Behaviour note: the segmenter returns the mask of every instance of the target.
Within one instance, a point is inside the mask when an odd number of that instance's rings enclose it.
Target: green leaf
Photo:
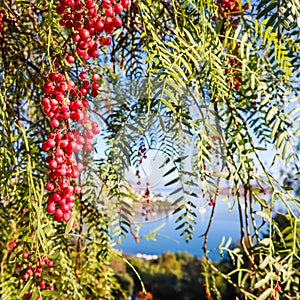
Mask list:
[[[27,291],[28,291],[32,284],[32,279],[29,279],[23,287],[20,293],[20,297],[23,297]]]
[[[164,186],[168,186],[173,184],[179,181],[180,178],[178,177],[174,179],[165,184],[164,185]]]
[[[65,234],[69,234],[71,230],[75,220],[75,213],[72,213],[71,217],[66,226],[65,230]]]
[[[270,11],[277,7],[277,5],[278,5],[276,1],[274,2],[270,2],[272,3],[265,8],[266,9],[260,10],[258,11],[257,18],[259,19],[266,16]],[[270,3],[269,1],[268,4]],[[275,13],[274,15],[276,15]]]
[[[178,207],[173,211],[173,215],[182,210],[185,208],[185,205],[183,204]]]
[[[176,194],[183,190],[182,187],[180,187],[170,193],[169,195],[171,196]]]
[[[174,167],[172,168],[165,173],[163,174],[163,178],[164,177],[172,173],[177,170],[177,167]]]
[[[160,101],[161,103],[167,107],[172,111],[175,113],[176,113],[176,110],[172,104],[168,101],[161,98]]]

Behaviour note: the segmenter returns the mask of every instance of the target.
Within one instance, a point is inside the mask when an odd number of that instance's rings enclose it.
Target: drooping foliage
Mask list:
[[[245,299],[297,299],[299,282],[299,199],[278,172],[279,168],[292,168],[296,174],[300,165],[296,147],[299,134],[299,62],[300,6],[297,1],[261,1],[245,3],[230,1],[162,1],[142,0],[134,1],[121,13],[122,27],[112,32],[107,24],[111,22],[108,1],[94,1],[98,10],[91,12],[90,1],[74,1],[92,16],[103,13],[103,19],[89,33],[100,45],[94,56],[95,42],[81,47],[73,34],[78,31],[74,14],[64,14],[57,5],[68,6],[72,1],[45,0],[27,1],[1,1],[0,64],[1,87],[0,165],[1,294],[6,300],[24,297],[58,299],[109,299],[126,297],[109,266],[110,258],[115,252],[112,241],[113,235],[121,239],[131,232],[138,242],[139,238],[133,228],[135,211],[150,204],[151,182],[139,182],[143,197],[136,194],[128,177],[129,170],[136,170],[135,179],[139,180],[147,154],[153,151],[160,156],[161,184],[170,190],[178,231],[187,242],[194,237],[199,203],[204,203],[211,213],[207,228],[203,230],[202,246],[204,251],[203,270],[207,299],[221,299],[214,278],[221,276],[234,286]],[[46,140],[54,139],[58,149],[63,149],[55,139],[58,133],[74,132],[77,143],[90,127],[77,115],[55,128],[42,100],[45,96],[45,85],[51,74],[62,73],[79,87],[69,87],[64,97],[88,101],[90,118],[101,128],[101,141],[96,144],[93,153],[74,152],[73,156],[79,166],[80,176],[69,180],[70,186],[81,186],[82,193],[75,193],[72,215],[65,217],[66,222],[56,222],[46,209],[52,189],[45,184],[58,181],[61,175],[50,174],[49,150],[42,146]],[[222,200],[221,191],[226,184],[228,205],[239,213],[240,246],[233,250],[229,241],[220,240],[219,253],[228,253],[234,267],[228,273],[210,262],[208,243],[217,205]],[[98,92],[84,94],[88,84],[78,75],[83,73],[100,74]],[[73,25],[68,28],[61,18],[71,18]],[[286,221],[283,229],[278,216],[279,209]],[[55,186],[53,191],[63,197],[63,188]],[[68,101],[56,105],[60,109]],[[30,268],[35,275],[25,273]],[[267,235],[261,233],[267,227]]]

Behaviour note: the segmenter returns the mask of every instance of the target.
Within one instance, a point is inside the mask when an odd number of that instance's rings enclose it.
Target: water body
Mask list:
[[[141,254],[156,255],[160,255],[164,252],[169,251],[175,253],[185,251],[195,256],[199,257],[203,256],[203,245],[204,239],[203,235],[207,227],[212,207],[208,206],[197,211],[197,224],[195,227],[194,238],[187,243],[184,240],[180,235],[181,231],[174,229],[179,225],[175,223],[178,216],[171,214],[159,213],[155,216],[150,216],[148,221],[139,217],[139,225],[141,225],[139,232],[140,237],[149,235],[150,232],[161,226],[163,227],[157,232],[155,240],[141,238],[140,242],[137,244],[133,236],[129,233],[127,238],[122,240],[122,243],[117,245],[117,249],[125,253],[133,255]],[[212,224],[210,229],[207,247],[210,251],[209,256],[211,260],[216,261],[221,259],[220,253],[217,249],[224,237],[227,242],[230,237],[233,244],[238,244],[240,237],[240,229],[237,205],[233,206],[232,210],[229,209],[227,203],[219,199],[216,205],[216,209]],[[260,224],[261,218],[257,217],[258,224]]]

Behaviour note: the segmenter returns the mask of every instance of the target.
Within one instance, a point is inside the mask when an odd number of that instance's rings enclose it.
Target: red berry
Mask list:
[[[72,132],[68,132],[67,137],[68,141],[73,141],[74,139],[74,134]]]
[[[99,134],[100,133],[100,129],[97,127],[93,127],[92,129],[92,133],[95,135]]]
[[[83,136],[82,135],[78,135],[76,138],[76,142],[81,145],[84,144],[85,140]]]
[[[46,265],[46,261],[44,260],[42,260],[39,265],[40,267],[44,267]]]
[[[111,5],[109,1],[103,1],[101,5],[103,7],[101,8],[108,9],[112,6]]]
[[[99,89],[100,85],[98,82],[93,82],[92,87],[92,88],[96,90]]]
[[[50,99],[52,98],[45,97],[43,99],[42,97],[41,103],[45,106],[50,106]]]
[[[81,100],[77,99],[72,102],[73,103],[73,107],[76,108],[73,110],[77,110],[82,108],[82,104]]]
[[[79,186],[75,186],[74,189],[74,193],[76,194],[80,194],[81,192],[81,187]]]
[[[108,17],[112,17],[114,14],[113,8],[109,7],[110,8],[105,9],[105,16]]]
[[[56,143],[54,139],[47,139],[49,140],[45,140],[47,141],[45,142],[48,147],[50,148],[54,148],[56,145]]]
[[[70,220],[71,216],[72,215],[68,212],[64,214],[63,217],[64,221],[67,222]]]
[[[52,160],[50,161],[49,162],[49,168],[52,170],[56,170],[58,166],[57,162],[55,161],[57,160]]]
[[[82,104],[84,108],[88,108],[89,105],[87,100],[82,100]]]
[[[90,59],[90,55],[88,53],[84,53],[82,56],[82,59],[87,61],[88,60]]]
[[[65,148],[68,144],[68,140],[64,139],[62,140],[61,140],[59,144],[61,148]]]
[[[30,277],[33,273],[33,272],[31,268],[28,268],[25,273],[29,275]]]
[[[86,81],[88,80],[84,81],[82,85],[84,89],[88,89],[90,86],[90,81]]]
[[[55,183],[51,182],[47,182],[46,185],[46,189],[49,191],[53,191],[55,188]]]
[[[66,20],[62,19],[59,21],[59,23],[61,26],[65,26],[66,22]]]
[[[74,33],[76,34],[73,34],[72,38],[74,42],[78,42],[80,39],[80,35],[78,33]]]
[[[68,29],[72,29],[73,27],[73,22],[69,20],[68,19],[65,23],[65,27]]]
[[[96,97],[98,95],[98,91],[94,89],[93,89],[91,93],[91,94],[92,97]]]
[[[114,11],[116,14],[120,14],[123,10],[123,6],[120,4],[118,3],[113,6]]]
[[[121,18],[120,18],[117,16],[115,16],[112,20],[112,24],[117,28],[121,27],[122,26],[122,22]]]
[[[98,32],[102,32],[104,29],[104,22],[103,24],[102,20],[97,20],[99,21],[95,22],[94,27],[95,31]]]
[[[121,0],[121,6],[122,4],[123,8],[125,8],[125,9],[129,7],[130,3],[130,1],[128,0]]]
[[[94,138],[94,134],[91,132],[87,132],[85,136],[86,138],[91,140],[92,139]]]
[[[230,62],[231,66],[234,66],[236,64],[236,60],[235,59],[231,59]]]
[[[51,267],[55,266],[54,265],[54,262],[50,260],[48,262],[48,266]]]
[[[115,26],[111,23],[111,24],[107,26],[106,25],[104,30],[106,34],[112,34],[115,28]]]
[[[42,272],[42,268],[40,267],[38,267],[34,269],[34,272],[35,276],[41,276]]]
[[[85,3],[86,1],[86,6],[88,9],[91,8],[95,7],[95,2],[90,0],[86,0]]]
[[[43,290],[46,288],[46,284],[45,280],[41,280],[39,283],[40,289]]]
[[[56,221],[61,221],[63,218],[64,213],[63,213],[61,209],[56,209],[54,213],[54,217]]]
[[[50,73],[49,76],[48,76],[51,81],[54,82],[57,80],[57,75],[59,74],[52,72],[54,73]]]
[[[75,21],[81,21],[83,17],[82,13],[79,12],[74,14],[74,19]],[[81,27],[81,23],[79,22],[79,23]],[[80,28],[79,26],[78,31]]]
[[[55,204],[53,203],[48,203],[46,210],[51,214],[55,212],[56,210]]]
[[[282,289],[279,283],[276,283],[275,287],[275,291],[280,293],[282,290]]]
[[[94,8],[90,8],[88,11],[88,15],[91,19],[92,18],[97,15],[97,10]]]
[[[86,71],[82,71],[79,76],[80,76],[81,80],[82,78],[83,80],[87,78],[87,74]]]
[[[97,49],[93,50],[95,49],[89,49],[88,52],[89,56],[92,57],[97,57],[99,54]]]
[[[60,207],[60,209],[61,209],[63,213],[65,213],[69,212],[70,209],[68,204],[64,203],[66,204],[62,204]]]
[[[79,1],[77,1],[74,6],[74,9],[77,11],[81,11],[82,9],[82,3]]]
[[[22,275],[23,280],[26,281],[29,279],[29,274],[25,273]]]
[[[77,122],[81,121],[83,117],[81,113],[79,111],[75,111],[71,113],[70,116],[71,119],[77,121]]]
[[[88,92],[85,88],[81,88],[80,90],[80,94],[83,96],[86,96]]]
[[[69,54],[68,56],[67,54],[66,61],[71,64],[75,62],[75,56],[73,54]]]
[[[65,7],[62,5],[57,5],[56,10],[57,13],[61,15],[65,13]]]
[[[65,75],[64,75],[60,73],[58,73],[57,76],[57,80],[60,82],[64,82],[66,80]]]
[[[92,75],[92,80],[95,81],[101,80],[99,79],[101,78],[99,74],[95,73]]]
[[[93,149],[92,145],[88,143],[87,142],[84,146],[84,150],[87,152],[91,152]]]
[[[81,29],[79,32],[79,34],[82,40],[86,40],[90,37],[90,33],[89,30],[85,29]]]

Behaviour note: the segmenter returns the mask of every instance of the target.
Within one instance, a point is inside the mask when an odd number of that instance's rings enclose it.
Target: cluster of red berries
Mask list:
[[[149,216],[151,215],[153,211],[151,205],[150,195],[149,182],[148,183],[147,181],[146,186],[147,184],[145,192],[143,196],[144,199],[146,199],[146,206],[145,204],[142,208],[142,216],[145,216],[145,219],[146,221],[149,220]]]
[[[80,100],[80,93],[82,92],[75,88],[75,83],[72,81],[67,81],[65,75],[60,73],[50,73],[44,85],[44,93],[50,96],[42,98],[42,103],[44,106],[44,111],[49,118],[51,119],[50,124],[52,128],[59,128],[61,124],[70,119],[80,122],[83,118],[83,114],[82,112],[83,108],[87,108],[88,104],[86,100]],[[69,95],[75,97],[74,101],[69,101]]]
[[[214,206],[216,202],[216,198],[215,198],[211,196],[210,196],[208,204],[210,206]]]
[[[276,295],[272,295],[271,299],[269,296],[267,299],[268,300],[279,300],[279,297],[276,297],[280,295],[278,294],[282,292],[282,288],[279,282],[277,282],[274,287],[274,290]]]
[[[221,19],[225,28],[227,28],[232,22],[233,29],[236,29],[237,25],[239,22],[239,17],[242,12],[246,11],[250,7],[246,4],[241,7],[240,8],[238,0],[217,0],[216,4],[219,8],[218,12]],[[229,58],[229,62],[232,67],[225,69],[225,74],[228,74],[229,77],[228,82],[231,90],[233,89],[238,90],[242,83],[242,79],[239,74],[241,73],[238,69],[242,64],[238,63],[236,58],[239,54],[238,50],[240,46],[236,44],[235,49],[232,49],[232,45],[229,45],[229,51],[232,52],[234,57]],[[214,22],[218,20],[218,16],[213,16],[212,19]]]
[[[122,25],[122,21],[118,14],[122,13],[123,9],[128,7],[130,3],[129,0],[121,0],[119,4],[112,0],[102,0],[100,6],[93,0],[84,0],[84,2],[80,0],[60,0],[56,8],[57,13],[61,15],[62,17],[60,24],[68,29],[74,29],[75,31],[72,37],[73,41],[76,42],[76,53],[85,60],[88,60],[92,57],[98,57],[98,43],[102,46],[110,45],[112,40],[108,34],[111,34],[116,28],[120,28]],[[74,62],[75,58],[71,53],[68,58],[69,62]]]
[[[246,4],[241,7],[239,5],[239,1],[237,0],[218,0],[216,3],[219,8],[219,13],[224,17],[225,15],[227,19],[229,19],[233,17],[238,16],[244,11],[248,10],[249,8],[248,4]],[[212,21],[216,21],[218,17],[214,16]],[[238,23],[238,19],[235,19],[234,23]]]
[[[143,139],[141,137],[140,145],[138,149],[139,164],[141,164],[143,163],[143,159],[147,159],[147,154],[146,156],[147,149],[145,145],[145,143]],[[138,170],[136,170],[135,176],[138,178],[137,185],[140,185],[141,183],[140,178],[141,180],[140,171]]]
[[[53,265],[54,267],[54,262],[47,257],[43,257],[40,261],[37,257],[35,252],[31,254],[25,251],[20,255],[17,265],[16,263],[16,273],[21,274],[21,278],[26,282],[32,278],[41,291],[46,289],[46,288],[50,291],[54,291],[54,285],[47,281],[42,278],[49,275],[54,273]],[[25,294],[25,299],[31,299],[31,294],[28,290]],[[39,296],[36,300],[40,299]]]
[[[87,80],[87,73],[84,71],[79,75],[83,83],[77,88],[73,81],[67,81],[65,76],[60,73],[50,73],[44,85],[44,92],[48,95],[41,100],[44,107],[44,111],[50,119],[50,125],[54,130],[48,134],[48,138],[42,145],[43,150],[51,152],[46,159],[50,170],[49,176],[50,180],[46,184],[46,189],[51,193],[48,197],[47,211],[54,214],[55,221],[59,221],[63,220],[67,222],[71,216],[71,211],[74,206],[75,194],[80,194],[81,190],[79,186],[72,186],[72,180],[77,178],[80,171],[73,157],[74,152],[80,152],[82,149],[87,152],[93,151],[92,142],[94,135],[99,134],[100,130],[97,123],[91,121],[88,112],[88,101],[84,98],[89,92],[91,86],[91,94],[96,95],[97,89],[101,86],[98,82],[100,76],[94,73],[92,77],[93,83]],[[69,120],[75,121],[82,125],[83,131],[71,130]]]
[[[100,130],[97,123],[91,121],[88,111],[89,103],[84,97],[89,96],[96,97],[98,93],[100,76],[94,73],[89,81],[87,72],[83,71],[79,74],[80,82],[77,86],[73,81],[67,80],[65,75],[57,72],[49,74],[44,85],[44,92],[48,95],[41,100],[46,114],[50,119],[50,125],[53,129],[42,146],[45,151],[52,151],[46,159],[50,170],[49,176],[50,180],[46,184],[46,189],[51,193],[48,197],[47,211],[54,214],[54,220],[59,221],[63,220],[67,222],[71,217],[71,211],[74,206],[75,194],[81,193],[81,187],[74,185],[72,181],[78,177],[80,170],[73,157],[74,152],[78,153],[82,150],[89,152],[93,151],[92,142],[94,135],[99,134]],[[122,21],[117,15],[130,5],[128,0],[123,0],[119,3],[114,3],[114,0],[103,0],[99,8],[94,0],[59,0],[56,10],[62,17],[60,24],[68,29],[74,29],[73,40],[76,44],[76,53],[85,60],[98,56],[98,41],[102,46],[111,44],[111,37],[102,35],[103,31],[109,35],[114,29],[122,25]],[[70,120],[78,122],[82,127],[78,130],[71,130]],[[75,61],[75,57],[72,53],[66,56],[66,61],[72,65]]]
[[[150,191],[148,185],[149,185],[148,183],[145,191],[145,192],[143,196],[143,198],[147,199],[147,203],[150,203],[151,202],[149,198],[150,194]]]
[[[146,204],[142,206],[143,211],[142,212],[142,216],[145,217],[145,221],[148,221],[149,219],[149,218],[153,212],[151,205],[151,201],[149,197],[150,196],[149,183],[147,183],[146,191],[145,192],[143,196],[144,199],[146,199]]]
[[[92,152],[93,148],[91,143],[94,136],[100,133],[100,129],[99,128],[98,123],[94,122],[88,123],[87,121],[86,124],[83,128],[83,131],[78,131],[74,130],[73,132],[74,134],[73,151],[78,153],[78,152],[82,151],[82,149],[87,152]]]
[[[140,175],[140,171],[138,170],[136,170],[135,176],[138,178],[137,185],[140,185],[141,184],[140,180],[141,176]]]
[[[143,143],[139,146],[138,153],[139,158],[140,156],[140,161],[138,162],[142,163],[143,161],[143,159],[147,159],[147,154],[146,156],[147,149],[148,148],[146,148],[144,143]]]
[[[233,13],[236,12],[236,13],[240,12],[239,1],[237,0],[219,0],[218,2],[217,0],[217,5],[225,12],[229,13]]]
[[[74,82],[66,80],[66,77],[60,73],[50,73],[44,85],[44,92],[48,95],[41,100],[44,107],[44,112],[50,119],[50,125],[53,129],[49,134],[47,139],[42,146],[43,150],[51,152],[46,159],[50,172],[48,176],[50,180],[46,184],[46,189],[51,193],[48,197],[47,211],[54,214],[55,221],[59,221],[63,220],[67,222],[71,216],[70,212],[74,206],[75,199],[74,194],[80,193],[81,189],[77,186],[73,187],[71,180],[77,178],[79,174],[78,168],[73,158],[73,148],[74,134],[70,129],[69,119],[81,122],[84,120],[84,109],[88,107],[87,100],[82,100],[77,96],[80,92],[76,90]],[[72,102],[69,98],[69,96],[77,97]]]
[[[4,28],[3,23],[3,19],[5,15],[3,11],[1,9],[0,12],[0,32],[4,31],[3,30],[3,26]]]
[[[81,96],[85,96],[89,93],[92,97],[96,97],[98,94],[98,89],[100,88],[100,84],[99,82],[101,78],[99,74],[95,73],[91,76],[91,80],[88,79],[88,75],[86,71],[82,71],[79,76],[82,81],[80,92]]]
[[[228,82],[230,86],[230,90],[234,89],[237,90],[239,89],[242,83],[242,79],[239,74],[240,74],[240,70],[238,69],[241,65],[241,63],[237,62],[237,59],[235,58],[230,58],[229,63],[230,61],[231,69],[225,69],[225,74],[227,74],[232,77],[228,80]],[[239,45],[237,45],[234,54],[237,57],[239,54],[239,50],[238,52]],[[229,48],[230,48],[231,51],[231,45]]]

